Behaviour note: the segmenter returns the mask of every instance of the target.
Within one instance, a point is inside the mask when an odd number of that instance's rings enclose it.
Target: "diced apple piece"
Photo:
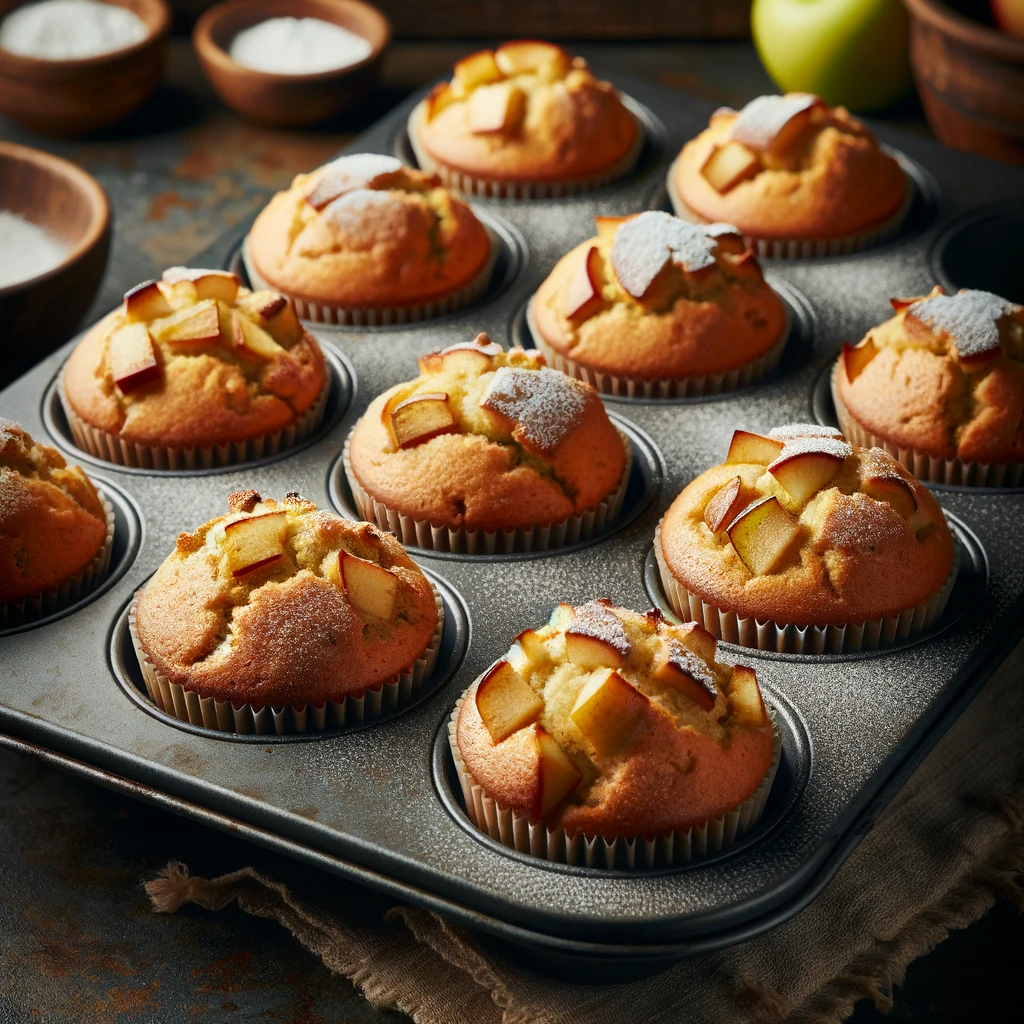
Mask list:
[[[434,118],[445,108],[462,97],[459,92],[453,89],[447,82],[436,84],[427,97],[425,103],[425,112],[428,121]]]
[[[856,379],[872,359],[877,355],[878,351],[873,339],[869,337],[859,345],[853,347],[844,342],[842,350],[842,356],[843,364],[847,378],[851,383]]]
[[[228,271],[175,267],[164,270],[163,281],[173,284],[182,281],[190,281],[196,289],[198,300],[219,299],[230,304],[235,302],[241,282],[237,275]]]
[[[652,665],[652,674],[655,679],[675,689],[707,711],[711,711],[714,707],[718,692],[717,680],[704,661],[674,638],[664,638],[655,656]]]
[[[501,82],[491,85],[480,86],[472,93],[468,102],[468,119],[470,130],[476,134],[513,133],[519,125],[525,110],[526,97],[524,92],[510,82]]]
[[[513,733],[535,721],[544,709],[544,702],[507,661],[500,661],[485,674],[478,686],[475,699],[480,716],[494,743],[499,743]]]
[[[158,340],[181,348],[209,346],[220,341],[220,319],[215,299],[208,299],[193,306],[180,309],[164,323],[158,335]]]
[[[918,298],[906,298],[892,297],[890,300],[891,307],[896,313],[900,313],[916,302],[921,300]]]
[[[713,188],[721,194],[727,193],[742,182],[755,176],[761,170],[761,164],[757,154],[741,143],[733,140],[714,148],[701,168],[701,173]]]
[[[737,724],[756,728],[767,724],[767,715],[754,670],[747,666],[735,665],[732,670],[728,693],[731,716]]]
[[[497,67],[505,75],[513,75],[523,73],[542,73],[551,77],[563,77],[573,65],[570,56],[560,47],[548,42],[533,40],[519,40],[503,44],[495,51],[494,58]]]
[[[604,667],[615,668],[622,666],[623,657],[613,644],[603,639],[582,633],[573,632],[571,628],[565,634],[567,659],[575,665],[588,670]]]
[[[437,436],[455,431],[458,426],[446,392],[416,394],[397,403],[390,413],[389,426],[394,444],[401,449],[424,443]]]
[[[582,779],[582,773],[560,747],[555,739],[540,726],[535,725],[535,741],[539,759],[540,789],[540,817],[544,817],[574,791]]]
[[[770,438],[742,430],[736,430],[733,435],[728,454],[725,460],[725,464],[762,464],[766,466],[779,456],[785,444],[780,440]]]
[[[621,747],[633,731],[647,704],[649,699],[611,668],[597,669],[583,687],[569,716],[583,735],[600,755],[610,755]]]
[[[804,443],[789,442],[779,457],[769,465],[768,470],[774,477],[797,502],[804,502],[832,480],[841,467],[846,456],[850,451],[849,446],[831,439],[813,438]]]
[[[598,246],[590,246],[582,256],[566,283],[565,296],[562,309],[564,317],[580,321],[585,320],[599,311],[604,305],[601,289],[603,263]]]
[[[819,97],[806,93],[791,93],[784,96],[762,96],[748,103],[732,126],[732,138],[747,145],[756,150],[768,151],[778,156],[792,147],[797,140],[811,125],[814,109],[823,104]]]
[[[173,309],[156,281],[148,281],[134,287],[124,295],[124,308],[127,315],[134,320],[147,322],[168,316],[172,313]]]
[[[741,493],[742,487],[742,480],[738,475],[724,486],[714,495],[705,508],[704,521],[713,534],[717,534],[728,526],[744,506]]]
[[[784,560],[800,536],[800,528],[792,519],[775,497],[771,496],[747,507],[730,526],[728,532],[731,541],[738,555],[754,576],[761,576],[773,572]]]
[[[111,373],[115,384],[123,394],[127,394],[144,385],[160,379],[161,370],[154,347],[146,326],[141,323],[130,323],[118,329],[109,340],[108,356]]]
[[[490,50],[481,50],[469,55],[454,64],[454,76],[468,91],[478,86],[500,81],[503,76],[496,62],[494,53]]]
[[[516,636],[516,641],[523,653],[527,662],[533,666],[545,663],[548,659],[548,652],[545,642],[538,632],[532,629],[527,629]]]
[[[283,556],[283,541],[287,520],[287,513],[283,510],[275,510],[245,517],[228,523],[225,527],[229,565],[235,578],[240,578],[275,562]]]
[[[909,482],[895,473],[891,475],[874,475],[861,481],[861,490],[871,498],[889,503],[902,518],[907,519],[915,513],[918,507],[916,498]]]
[[[622,216],[618,217],[606,216],[595,216],[594,221],[598,237],[610,246],[614,240],[615,235],[620,225],[633,218],[630,216]]]
[[[288,300],[282,295],[272,290],[261,290],[248,296],[245,305],[246,311],[266,322],[275,319],[288,305]]]
[[[693,651],[708,664],[715,664],[717,651],[717,639],[712,633],[696,622],[690,622],[677,626],[671,627],[673,634],[686,646]]]
[[[243,315],[236,314],[232,316],[233,330],[233,341],[236,349],[246,357],[262,360],[271,360],[282,354],[284,350],[265,330]]]
[[[398,584],[398,578],[388,570],[374,563],[357,557],[343,549],[339,550],[339,575],[350,605],[360,613],[388,621],[392,616]]]

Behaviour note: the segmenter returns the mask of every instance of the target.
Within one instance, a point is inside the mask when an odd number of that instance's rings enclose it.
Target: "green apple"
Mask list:
[[[770,76],[782,90],[808,92],[821,96],[830,105],[843,105],[855,110],[873,110],[894,102],[908,92],[911,82],[908,47],[909,19],[901,0],[754,0],[751,14],[753,38],[759,54]]]

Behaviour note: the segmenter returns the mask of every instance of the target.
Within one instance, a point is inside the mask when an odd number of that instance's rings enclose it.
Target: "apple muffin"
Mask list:
[[[256,219],[245,242],[244,255],[250,278],[257,285],[278,290],[292,298],[302,318],[329,323],[370,325],[421,320],[461,308],[479,296],[490,281],[496,250],[491,235],[467,204],[442,187],[439,178],[407,167],[394,157],[369,153],[343,156],[308,174],[297,175],[289,189],[276,194]]]
[[[76,444],[93,455],[123,465],[165,469],[208,468],[275,454],[305,438],[319,423],[328,397],[329,379],[324,356],[315,338],[301,327],[292,304],[276,291],[249,291],[232,273],[176,267],[165,271],[161,280],[142,283],[125,294],[123,305],[99,321],[76,346],[61,374],[60,397]]]
[[[576,607],[561,603],[543,628],[521,632],[508,653],[479,678],[460,699],[448,731],[470,819],[490,836],[525,853],[572,864],[637,867],[677,863],[725,847],[749,830],[761,816],[782,750],[751,667],[717,662],[715,637],[696,623],[672,625],[657,610],[642,615],[599,599]]]
[[[421,168],[439,174],[444,182],[464,192],[512,198],[539,198],[569,194],[596,187],[632,170],[644,139],[639,123],[610,84],[596,79],[582,58],[572,57],[558,45],[532,40],[506,42],[495,50],[479,51],[455,63],[453,80],[438,85],[411,113],[408,126],[410,140]]]
[[[882,449],[851,446],[835,428],[796,424],[773,429],[767,436],[736,430],[725,462],[702,473],[683,490],[666,513],[655,535],[655,553],[668,605],[680,618],[697,620],[718,638],[752,647],[813,653],[870,649],[902,639],[929,626],[943,610],[958,568],[953,541],[941,509],[930,492]]]
[[[594,388],[545,366],[541,355],[516,348],[506,352],[481,333],[475,340],[423,355],[419,360],[420,376],[377,397],[353,429],[343,454],[346,475],[360,515],[399,536],[406,543],[439,550],[478,553],[542,550],[587,538],[613,520],[621,507],[631,466],[632,446],[611,422]]]
[[[850,252],[880,243],[898,230],[913,198],[912,185],[896,159],[882,150],[866,127],[841,107],[832,108],[812,94],[790,93],[783,96],[760,96],[738,112],[724,107],[713,114],[708,128],[686,144],[669,171],[668,191],[677,215],[698,222],[724,221],[737,226],[762,256],[805,257]]]
[[[989,292],[965,289],[950,297],[938,286],[927,297],[891,299],[896,316],[872,329],[857,346],[845,345],[831,379],[834,401],[843,430],[859,444],[884,447],[919,478],[937,483],[993,486],[1018,484],[1024,476],[1024,308]]]
[[[756,258],[735,229],[723,224],[697,226],[657,210],[629,217],[596,217],[597,235],[564,255],[538,290],[527,311],[534,342],[552,366],[594,385],[598,391],[617,395],[661,397],[716,393],[754,383],[775,367],[785,345],[789,322],[783,303],[765,281]]]
[[[90,591],[107,573],[114,531],[113,511],[80,467],[69,467],[57,449],[35,441],[20,425],[0,417],[0,628],[21,624],[64,607]]]
[[[319,730],[376,715],[409,700],[430,673],[443,629],[443,602],[428,580],[395,539],[367,523],[349,522],[290,492],[280,504],[251,490],[230,494],[228,513],[178,537],[175,548],[132,603],[130,631],[151,700],[163,710],[185,721],[224,731],[258,733]]]

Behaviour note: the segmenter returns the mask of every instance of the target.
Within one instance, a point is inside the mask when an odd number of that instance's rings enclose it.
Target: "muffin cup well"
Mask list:
[[[582,364],[559,352],[544,340],[536,325],[533,314],[534,295],[528,304],[526,314],[527,325],[535,346],[544,356],[550,366],[570,376],[588,383],[600,393],[620,397],[652,399],[669,399],[715,395],[747,387],[757,383],[776,368],[786,347],[791,329],[791,316],[786,306],[786,322],[780,337],[770,349],[749,363],[734,369],[708,375],[656,378],[638,378],[614,375]]]
[[[646,135],[644,124],[634,116],[637,127],[637,137],[629,152],[614,164],[598,173],[564,181],[505,181],[468,174],[437,162],[429,154],[419,140],[419,129],[425,115],[425,101],[421,101],[410,114],[407,124],[409,142],[420,168],[427,173],[436,174],[445,186],[467,194],[496,198],[531,200],[561,198],[596,189],[626,175],[634,168],[642,150]]]
[[[0,630],[27,624],[62,610],[87,595],[105,578],[109,568],[115,529],[115,517],[113,507],[101,493],[100,497],[106,524],[106,531],[103,543],[94,557],[85,567],[65,581],[37,595],[0,603]]]
[[[363,723],[407,704],[419,691],[432,672],[444,629],[444,605],[438,589],[431,583],[437,609],[438,623],[431,641],[411,667],[390,679],[340,701],[327,701],[321,706],[312,705],[274,707],[269,705],[258,707],[205,697],[170,680],[158,670],[141,645],[136,626],[137,594],[129,607],[129,633],[150,700],[161,710],[184,722],[222,732],[265,735],[299,734],[320,732]]]
[[[151,446],[125,440],[112,433],[101,430],[88,424],[75,413],[65,395],[62,374],[58,382],[58,393],[75,445],[95,457],[114,464],[137,468],[179,471],[192,471],[224,467],[274,456],[304,441],[318,427],[326,408],[331,386],[331,375],[328,367],[325,383],[314,403],[289,426],[280,430],[240,441],[204,447]]]
[[[762,817],[781,760],[782,748],[781,734],[773,715],[769,712],[774,742],[773,756],[766,774],[751,796],[724,814],[701,825],[656,836],[607,837],[577,832],[571,835],[564,828],[551,828],[543,822],[534,822],[526,815],[503,806],[486,792],[466,766],[457,743],[457,722],[463,702],[474,694],[482,675],[460,697],[449,720],[448,737],[468,816],[473,824],[492,839],[519,852],[557,863],[603,869],[624,868],[632,870],[683,864],[724,850],[745,836]]]
[[[321,303],[315,303],[289,293],[267,282],[259,273],[249,255],[249,237],[244,238],[241,252],[242,260],[251,284],[258,289],[272,289],[290,298],[299,317],[308,321],[344,327],[385,326],[418,322],[453,313],[473,303],[485,292],[492,278],[500,244],[497,235],[485,225],[490,243],[490,253],[481,271],[466,285],[448,294],[418,303],[388,307],[350,307]]]
[[[682,621],[696,621],[720,640],[750,648],[776,652],[814,655],[856,653],[904,641],[930,627],[943,613],[959,572],[961,557],[961,548],[954,537],[952,567],[940,590],[895,616],[887,616],[859,623],[849,622],[839,626],[800,626],[743,616],[710,604],[688,590],[673,577],[663,557],[661,542],[662,519],[654,533],[654,551],[663,591],[673,611]]]
[[[842,401],[837,384],[838,361],[830,374],[831,393],[840,427],[847,439],[860,447],[881,447],[920,480],[936,484],[983,487],[1011,487],[1020,485],[1024,479],[1024,462],[1010,463],[982,463],[937,457],[895,444],[871,432],[856,420]]]
[[[405,546],[414,545],[424,549],[474,555],[490,555],[545,551],[588,540],[614,522],[620,512],[630,478],[633,456],[630,441],[621,431],[617,431],[624,447],[626,459],[623,474],[615,490],[596,506],[580,514],[552,523],[499,531],[470,530],[464,527],[453,528],[408,516],[391,509],[368,493],[357,479],[350,462],[350,438],[346,440],[343,452],[343,466],[357,511],[366,520],[397,537]]]
[[[743,232],[744,239],[759,258],[806,259],[849,254],[878,246],[892,239],[900,230],[913,204],[916,186],[912,178],[905,171],[906,195],[899,209],[883,222],[863,231],[847,235],[814,239],[802,238],[783,239],[775,238],[763,238]],[[674,187],[675,165],[674,161],[669,169],[666,181],[666,190],[675,215],[684,220],[697,224],[710,223],[694,211],[681,198]]]

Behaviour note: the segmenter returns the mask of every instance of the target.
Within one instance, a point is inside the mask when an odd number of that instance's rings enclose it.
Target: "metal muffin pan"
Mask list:
[[[351,399],[314,441],[270,461],[203,474],[136,472],[88,462],[88,469],[123,490],[140,512],[137,553],[121,558],[122,573],[71,614],[0,639],[0,728],[3,740],[89,778],[94,778],[448,916],[503,940],[542,969],[605,981],[656,970],[681,957],[741,941],[793,915],[825,884],[908,776],[1024,632],[1024,547],[1018,542],[1024,495],[943,489],[939,500],[962,526],[988,576],[927,639],[863,658],[789,657],[723,647],[724,658],[752,663],[778,707],[789,709],[807,741],[787,749],[778,793],[787,809],[728,855],[667,872],[564,871],[493,846],[465,827],[436,741],[461,691],[506,649],[518,631],[545,621],[553,604],[607,596],[628,607],[646,609],[645,566],[656,524],[683,485],[723,457],[735,426],[764,431],[781,422],[812,419],[814,383],[841,348],[888,315],[890,295],[921,294],[933,284],[932,245],[949,223],[979,206],[1020,198],[1024,173],[878,127],[879,136],[936,178],[944,204],[921,229],[880,250],[831,259],[766,261],[769,272],[813,306],[813,343],[755,388],[689,403],[608,402],[651,439],[664,458],[662,486],[637,517],[598,542],[538,558],[451,559],[416,550],[414,558],[452,586],[467,607],[466,654],[454,675],[400,716],[358,731],[288,742],[233,742],[147,714],[120,682],[109,658],[117,622],[128,601],[171,550],[177,534],[225,511],[228,491],[248,486],[275,497],[294,489],[327,507],[332,473],[352,425],[376,394],[415,375],[418,354],[485,332],[507,344],[525,304],[559,257],[592,234],[594,214],[625,214],[648,207],[680,145],[704,128],[713,105],[634,80],[617,83],[665,124],[668,141],[653,139],[651,160],[619,184],[563,201],[473,200],[526,239],[524,262],[502,290],[449,317],[404,328],[313,329],[352,377]],[[71,343],[0,394],[0,411],[81,461],[45,397]],[[416,95],[353,144],[352,151],[392,152]],[[229,266],[240,239],[233,233],[190,262],[199,266]]]

